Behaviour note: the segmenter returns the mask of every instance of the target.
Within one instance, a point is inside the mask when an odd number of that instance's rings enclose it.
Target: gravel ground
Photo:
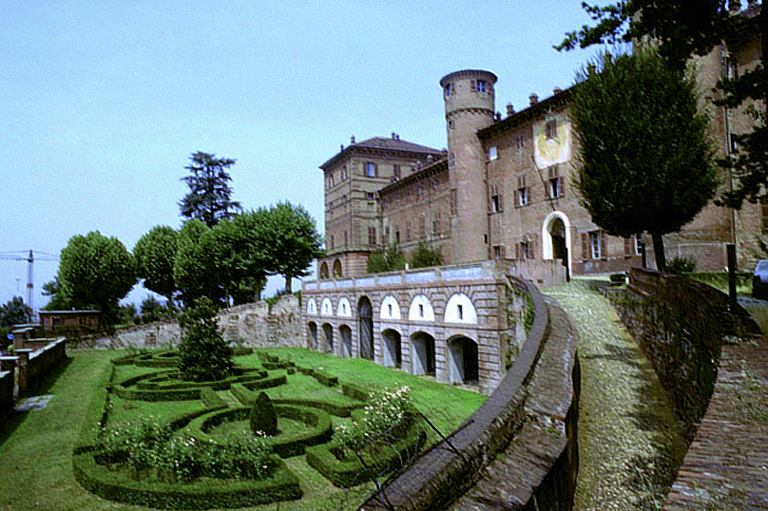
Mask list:
[[[580,465],[576,490],[574,510],[659,510],[675,478],[677,468],[685,453],[686,447],[671,411],[670,406],[651,364],[620,322],[617,314],[606,298],[593,291],[587,279],[577,279],[570,283],[544,290],[544,294],[556,300],[570,316],[578,330],[580,338],[578,348],[582,377],[579,416],[579,447]]]

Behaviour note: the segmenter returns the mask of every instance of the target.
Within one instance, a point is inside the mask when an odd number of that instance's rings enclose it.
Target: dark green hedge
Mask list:
[[[368,400],[370,391],[358,385],[354,384],[346,383],[342,383],[342,391],[344,395],[353,399],[364,402]]]
[[[371,479],[376,476],[390,472],[400,468],[419,453],[426,440],[426,434],[423,428],[415,421],[408,429],[405,438],[392,444],[376,455],[361,452],[367,468],[357,459],[349,459],[339,460],[334,453],[338,448],[333,442],[326,444],[306,448],[306,462],[338,487],[346,488],[358,485]]]
[[[84,488],[108,500],[163,509],[189,509],[234,508],[259,505],[280,501],[300,499],[302,495],[298,479],[285,465],[279,457],[271,456],[270,463],[274,466],[271,478],[260,480],[201,479],[185,484],[135,480],[96,464],[94,453],[79,453],[73,457],[73,466],[75,478]]]
[[[203,388],[200,392],[200,397],[207,409],[215,409],[226,408],[227,404],[213,389],[209,388]]]

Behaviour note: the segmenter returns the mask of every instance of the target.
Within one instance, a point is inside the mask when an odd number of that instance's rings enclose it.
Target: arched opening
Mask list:
[[[411,336],[412,351],[412,372],[417,375],[424,374],[435,375],[435,341],[432,336],[424,332],[417,332]]]
[[[370,300],[364,296],[358,301],[358,315],[360,348],[359,351],[360,357],[370,360],[374,360],[373,325],[373,310]]]
[[[561,218],[557,217],[551,222],[548,230],[551,237],[553,257],[555,259],[564,259],[567,257],[566,250],[566,235],[565,226]]]
[[[325,345],[324,347],[326,352],[333,353],[334,349],[333,348],[333,327],[329,323],[325,323],[322,328],[323,328],[324,337]]]
[[[328,266],[327,262],[322,262],[320,268],[320,279],[327,280],[329,277],[329,273]]]
[[[570,231],[570,223],[568,218],[563,212],[555,211],[548,214],[542,225],[542,255],[544,259],[560,259],[565,267],[567,272],[566,277],[570,279],[570,274],[572,250],[572,243]]]
[[[402,364],[402,354],[401,337],[400,333],[392,329],[388,329],[382,332],[383,349],[383,365],[386,367],[395,367],[400,368]]]
[[[317,350],[318,346],[317,324],[314,322],[308,322],[308,348],[310,349]]]
[[[451,340],[448,344],[449,348],[449,372],[448,377],[449,383],[458,383],[477,384],[479,377],[479,367],[478,348],[477,343],[471,339],[462,336]]]
[[[339,329],[341,339],[342,343],[341,348],[343,357],[352,357],[352,332],[349,326],[343,324]]]
[[[333,264],[333,277],[336,278],[341,278],[342,276],[342,265],[340,260],[336,259]]]

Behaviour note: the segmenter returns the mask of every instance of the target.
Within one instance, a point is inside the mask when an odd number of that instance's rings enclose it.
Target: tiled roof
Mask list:
[[[442,151],[440,150],[406,141],[400,139],[398,134],[390,138],[382,137],[375,137],[359,142],[355,142],[346,147],[342,147],[339,153],[335,155],[320,166],[323,169],[334,164],[344,155],[352,151],[392,151],[399,152],[420,153],[426,155],[442,156]]]

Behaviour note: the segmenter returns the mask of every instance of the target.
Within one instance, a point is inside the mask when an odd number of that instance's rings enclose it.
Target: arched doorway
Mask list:
[[[451,340],[448,344],[449,348],[449,383],[463,383],[476,384],[479,379],[479,367],[478,348],[477,343],[470,339],[462,336]]]
[[[329,276],[329,271],[327,262],[322,262],[320,268],[320,279],[323,280],[327,280]]]
[[[565,277],[570,278],[570,274],[572,250],[572,243],[570,231],[570,223],[568,217],[563,213],[559,211],[555,211],[548,214],[542,225],[542,255],[544,259],[560,259],[567,272]]]
[[[361,358],[372,360],[374,359],[373,326],[373,310],[370,300],[364,296],[358,301],[358,315],[360,348],[359,353]]]
[[[308,348],[310,349],[317,350],[318,346],[317,325],[315,322],[308,322]]]
[[[323,329],[325,345],[325,351],[332,353],[334,352],[333,339],[333,328],[330,323],[323,324]]]
[[[411,336],[412,351],[412,372],[417,375],[422,374],[426,374],[435,375],[435,341],[432,336],[424,332],[417,332]]]
[[[336,278],[341,278],[342,276],[342,265],[340,260],[336,259],[334,262],[333,267],[333,277]]]
[[[395,367],[400,368],[402,364],[402,356],[401,337],[400,333],[392,329],[388,329],[382,332],[383,350],[383,365],[386,367]]]
[[[341,347],[342,353],[340,354],[344,357],[352,357],[352,332],[349,326],[343,324],[339,329],[341,340],[342,342]]]
[[[564,259],[567,257],[566,250],[565,226],[561,218],[557,217],[551,222],[548,230],[552,240],[553,259]]]

